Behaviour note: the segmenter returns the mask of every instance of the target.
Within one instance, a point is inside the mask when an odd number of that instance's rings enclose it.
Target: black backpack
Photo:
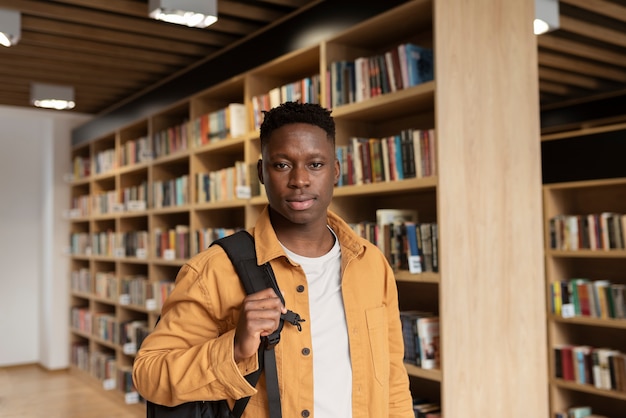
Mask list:
[[[283,303],[284,301],[269,262],[261,266],[257,265],[254,239],[247,231],[241,230],[232,235],[214,241],[211,245],[218,244],[225,250],[246,290],[247,294],[255,293],[269,287],[273,288]],[[263,338],[258,353],[259,369],[245,378],[252,386],[256,386],[262,370],[265,370],[270,414],[270,418],[278,418],[282,416],[275,359],[274,346],[279,342],[284,320],[301,329],[300,324],[303,320],[294,312],[288,311],[281,319],[278,329],[272,334]],[[232,411],[225,400],[211,401],[197,401],[185,403],[174,407],[169,407],[155,404],[149,401],[146,402],[147,412],[147,418],[240,418],[249,400],[249,396],[236,401]]]

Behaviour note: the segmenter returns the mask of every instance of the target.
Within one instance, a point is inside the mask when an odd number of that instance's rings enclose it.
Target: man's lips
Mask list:
[[[294,210],[305,210],[309,208],[313,205],[315,199],[310,196],[298,196],[298,197],[287,199],[287,203],[290,208]]]

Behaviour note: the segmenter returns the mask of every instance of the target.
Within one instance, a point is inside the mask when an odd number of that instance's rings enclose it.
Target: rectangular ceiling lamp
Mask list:
[[[217,20],[217,0],[149,0],[149,15],[153,18],[171,23],[185,25],[191,27],[204,28],[216,22]]]
[[[535,10],[534,31],[535,35],[539,35],[551,31],[558,29],[560,25],[559,12],[559,0],[535,0]]]
[[[21,36],[21,12],[14,10],[0,9],[0,45],[7,47],[17,44]]]
[[[74,94],[74,88],[71,86],[66,86],[36,83],[31,83],[31,104],[37,107],[61,110],[71,109],[75,107]]]

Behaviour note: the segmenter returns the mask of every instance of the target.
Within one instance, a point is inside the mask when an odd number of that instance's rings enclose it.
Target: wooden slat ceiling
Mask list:
[[[121,101],[139,94],[162,80],[171,77],[254,34],[277,21],[319,0],[218,0],[219,21],[206,29],[195,29],[156,21],[148,17],[148,0],[0,0],[0,8],[22,11],[22,36],[18,45],[10,48],[0,47],[0,105],[29,107],[30,83],[35,82],[75,86],[77,105],[74,111],[101,115]],[[626,0],[560,0],[561,27],[556,31],[538,37],[539,80],[541,104],[545,107],[603,93],[626,92]]]
[[[121,101],[138,94],[158,82],[174,75],[224,49],[233,45],[318,0],[258,0],[252,1],[218,0],[219,21],[206,29],[191,28],[153,20],[148,15],[148,0],[0,0],[0,9],[20,10],[22,15],[22,34],[18,45],[8,48],[0,47],[0,105],[30,107],[30,86],[32,82],[74,86],[77,105],[74,111],[99,115]]]
[[[538,46],[539,82],[541,103],[545,107],[573,103],[585,97],[613,94],[626,94],[626,0],[560,0],[560,29],[537,37]]]

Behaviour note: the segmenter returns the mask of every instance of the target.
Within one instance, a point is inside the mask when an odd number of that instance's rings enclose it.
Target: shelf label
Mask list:
[[[149,310],[153,311],[157,309],[157,304],[156,299],[147,299],[146,302],[146,309]]]
[[[147,249],[145,248],[138,248],[136,251],[136,257],[140,259],[146,259],[147,257]]]
[[[239,185],[237,186],[236,187],[236,197],[242,199],[247,199],[251,198],[251,187],[249,186],[245,186]]]
[[[125,207],[124,204],[118,203],[116,203],[111,205],[111,212],[114,213],[120,213],[125,211]]]
[[[120,294],[119,299],[119,304],[122,305],[129,305],[131,301],[130,294]]]
[[[174,260],[176,259],[175,252],[175,250],[171,249],[165,249],[163,253],[163,258],[166,260],[170,260],[168,261]]]
[[[114,378],[110,378],[108,379],[104,379],[103,382],[103,389],[109,391],[107,390],[112,390],[116,388],[116,381]]]
[[[127,392],[129,393],[125,393],[125,403],[128,404],[137,404],[139,401],[139,397],[138,392]]]
[[[139,161],[142,162],[147,162],[153,160],[154,156],[154,155],[153,151],[148,149],[143,149],[145,150],[141,150],[139,154]]]
[[[123,345],[123,353],[127,355],[132,355],[136,354],[137,350],[136,343],[132,342],[128,342]]]
[[[126,256],[126,252],[125,248],[121,247],[119,247],[114,249],[114,256],[118,258],[122,258]]]
[[[563,318],[571,318],[575,316],[575,311],[574,306],[571,302],[567,304],[563,304],[561,308],[561,314]]]
[[[408,265],[410,273],[415,274],[422,273],[421,257],[418,255],[412,255],[408,257]]]
[[[126,210],[132,212],[146,211],[146,202],[142,200],[131,200],[126,203]]]

